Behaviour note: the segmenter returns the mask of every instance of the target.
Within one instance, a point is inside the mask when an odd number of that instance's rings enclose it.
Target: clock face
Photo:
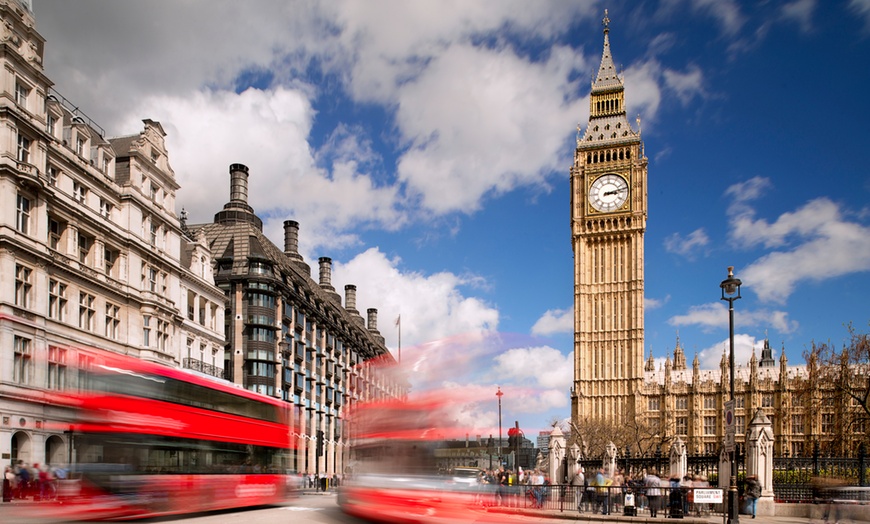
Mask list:
[[[621,176],[614,174],[606,174],[596,179],[590,187],[588,197],[590,205],[596,210],[602,212],[610,212],[619,210],[624,205],[628,198],[629,194],[629,189],[627,181]]]

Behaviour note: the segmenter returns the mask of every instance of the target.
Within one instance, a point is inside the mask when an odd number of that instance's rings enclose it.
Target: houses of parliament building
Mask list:
[[[635,423],[662,447],[678,437],[686,444],[689,453],[716,453],[722,447],[725,434],[724,407],[730,396],[729,360],[724,354],[718,370],[700,370],[697,355],[689,367],[679,339],[662,367],[656,369],[652,354],[644,358],[644,236],[647,220],[648,162],[639,130],[635,130],[627,118],[624,83],[615,68],[609,41],[609,20],[605,11],[601,65],[591,85],[589,120],[585,129],[579,129],[570,177],[572,246],[574,261],[574,378],[571,419],[574,433],[586,422],[605,421],[617,426]],[[735,402],[736,444],[742,444],[748,424],[760,408],[772,422],[777,455],[806,455],[818,441],[823,448],[837,430],[838,408],[823,387],[811,393],[818,410],[798,398],[797,390],[806,372],[805,366],[789,366],[783,349],[778,362],[774,361],[769,343],[766,339],[759,360],[754,353],[749,362],[735,363]]]

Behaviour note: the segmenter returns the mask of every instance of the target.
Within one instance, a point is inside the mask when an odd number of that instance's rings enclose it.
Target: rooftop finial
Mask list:
[[[610,20],[608,17],[608,11],[606,8],[604,11],[604,17],[602,21],[602,23],[604,27],[604,32],[605,34],[609,32],[609,24]]]

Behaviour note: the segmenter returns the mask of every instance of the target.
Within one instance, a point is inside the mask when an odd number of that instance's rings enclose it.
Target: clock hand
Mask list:
[[[625,188],[620,188],[622,189],[618,189],[604,192],[603,195],[604,196],[615,195],[625,190]]]

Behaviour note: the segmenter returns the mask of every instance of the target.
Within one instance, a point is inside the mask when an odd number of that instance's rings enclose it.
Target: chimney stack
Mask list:
[[[372,332],[377,332],[377,316],[378,310],[375,308],[368,308],[367,311],[367,329]]]
[[[283,222],[284,230],[284,253],[289,259],[301,261],[302,259],[298,252],[298,245],[299,223],[292,220],[287,220]]]
[[[331,283],[331,278],[332,260],[328,257],[319,257],[319,282],[321,287],[325,290],[335,292],[334,288]]]
[[[356,286],[352,284],[346,284],[345,287],[345,309],[353,315],[360,316],[359,312],[356,308]]]
[[[249,168],[241,163],[230,164],[231,186],[231,195],[230,202],[236,204],[242,204],[238,207],[247,207]]]

